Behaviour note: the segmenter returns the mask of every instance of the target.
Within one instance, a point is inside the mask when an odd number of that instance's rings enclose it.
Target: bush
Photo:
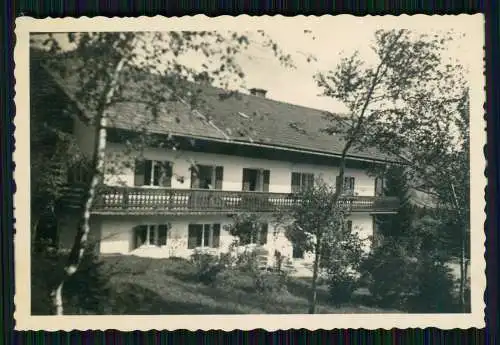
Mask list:
[[[254,279],[257,292],[262,293],[273,293],[286,291],[287,283],[288,278],[286,274],[282,272],[277,272],[261,271],[256,274]]]
[[[452,276],[449,268],[439,261],[436,261],[431,257],[422,258],[417,272],[418,288],[417,293],[410,297],[408,305],[409,312],[453,312],[458,311],[456,302],[453,295],[454,285]]]
[[[376,248],[361,266],[362,274],[366,279],[370,292],[375,303],[381,307],[403,309],[407,307],[408,298],[416,293],[417,279],[416,274],[418,266],[417,261],[409,257],[408,253],[399,244],[388,242],[381,246]]]
[[[345,267],[340,267],[336,268],[330,268],[328,271],[328,283],[330,296],[330,300],[334,305],[338,306],[342,304],[350,302],[354,291],[355,291],[358,286],[358,281],[357,272]]]
[[[242,271],[238,269],[233,268],[225,270],[218,273],[214,285],[223,289],[232,290],[239,289],[248,292],[253,292],[256,290],[254,277],[248,272]]]
[[[201,282],[205,284],[210,284],[215,282],[217,274],[226,268],[225,262],[220,260],[220,257],[211,254],[205,253],[195,253],[191,256],[191,260],[195,267],[196,275],[197,279]]]

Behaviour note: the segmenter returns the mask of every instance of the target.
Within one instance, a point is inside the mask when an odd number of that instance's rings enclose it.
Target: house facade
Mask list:
[[[135,255],[159,258],[176,257],[188,258],[195,252],[204,251],[216,254],[231,250],[236,240],[227,230],[237,215],[251,213],[259,216],[260,224],[255,234],[236,246],[236,251],[259,247],[265,249],[268,264],[272,265],[277,255],[283,256],[298,267],[312,262],[312,256],[295,247],[285,236],[284,224],[279,224],[273,215],[285,212],[295,203],[293,193],[309,187],[319,178],[333,185],[338,173],[341,140],[321,132],[319,128],[327,125],[322,111],[287,104],[266,98],[263,92],[222,100],[216,96],[222,90],[206,89],[207,103],[212,105],[206,112],[166,104],[160,109],[174,108],[178,117],[172,122],[172,115],[159,113],[157,123],[148,123],[149,132],[155,135],[155,144],[147,145],[139,151],[130,148],[129,141],[143,126],[136,122],[147,116],[147,110],[132,102],[116,105],[109,113],[105,161],[105,175],[92,209],[90,238],[98,242],[98,252],[103,255]],[[356,152],[349,156],[345,173],[343,201],[348,211],[348,225],[365,240],[367,251],[371,246],[370,238],[374,235],[374,220],[377,215],[395,213],[398,201],[381,195],[382,180],[371,175],[369,171],[373,166],[390,163],[390,159],[372,151]],[[72,176],[68,196],[63,203],[67,210],[59,220],[59,247],[70,247],[75,233],[77,215],[82,205],[77,186],[78,176]],[[86,119],[85,113],[73,116],[73,133],[82,151],[91,157],[95,141],[95,129]],[[54,78],[51,87],[77,102],[62,79]],[[51,72],[41,67],[43,78],[32,78],[32,82],[43,83],[50,79]]]

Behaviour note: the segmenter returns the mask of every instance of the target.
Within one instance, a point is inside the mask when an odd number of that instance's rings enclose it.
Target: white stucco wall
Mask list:
[[[232,223],[232,219],[224,216],[206,216],[122,216],[118,217],[114,216],[100,217],[99,223],[101,234],[100,254],[131,254],[154,257],[180,257],[189,258],[195,250],[188,248],[188,225],[192,223],[204,224],[217,223],[221,224],[220,245],[218,249],[213,250],[217,253],[227,252],[235,239],[224,227]],[[133,228],[138,225],[167,224],[172,225],[167,235],[167,245],[160,247],[152,247],[133,250]],[[263,247],[268,250],[271,260],[276,249],[283,255],[291,259],[293,248],[291,242],[285,237],[283,229],[278,226],[269,217],[267,242]],[[353,230],[359,233],[361,239],[366,239],[373,234],[372,217],[367,213],[353,214],[350,218],[353,222]],[[312,262],[313,256],[306,253],[305,258],[300,262]],[[365,241],[365,250],[369,251],[371,242]]]
[[[173,170],[174,176],[181,176],[185,178],[183,184],[174,178],[172,182],[172,188],[190,188],[190,169],[191,163],[224,166],[224,172],[222,189],[230,191],[242,191],[242,174],[243,168],[261,168],[270,170],[270,192],[291,193],[291,172],[313,173],[317,177],[321,176],[325,181],[333,185],[339,169],[334,167],[304,164],[233,156],[218,154],[204,153],[151,148],[144,152],[144,158],[155,160],[168,160],[173,162]],[[107,172],[105,178],[105,183],[111,185],[119,185],[134,186],[134,158],[123,154],[124,148],[121,144],[109,143],[107,147]],[[355,177],[355,192],[362,196],[373,196],[375,189],[375,179],[363,170],[359,169],[347,169],[344,174]]]

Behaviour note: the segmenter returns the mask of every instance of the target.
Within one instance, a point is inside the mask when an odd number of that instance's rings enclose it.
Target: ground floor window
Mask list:
[[[304,257],[304,249],[297,245],[293,245],[292,257],[295,259],[303,259]]]
[[[240,236],[241,244],[244,245],[254,244],[259,245],[264,245],[267,243],[268,231],[268,224],[266,223],[262,223],[257,225],[252,225],[252,229],[248,231],[248,232],[247,236]]]
[[[220,224],[189,224],[188,231],[188,249],[201,248],[218,248],[220,244]]]
[[[134,228],[134,234],[135,244],[134,249],[142,246],[163,246],[167,244],[167,234],[170,227],[168,224],[156,224],[154,225],[141,225]]]

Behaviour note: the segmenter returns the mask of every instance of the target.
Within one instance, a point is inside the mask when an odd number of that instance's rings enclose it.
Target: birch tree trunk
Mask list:
[[[98,110],[95,123],[96,129],[96,137],[94,145],[94,154],[92,164],[92,169],[93,173],[86,194],[86,199],[78,226],[77,233],[67,262],[60,283],[52,292],[53,307],[56,315],[64,315],[64,310],[62,294],[65,282],[74,275],[80,265],[85,249],[90,229],[90,215],[92,205],[96,194],[96,190],[103,173],[106,143],[107,106],[112,100],[117,84],[119,75],[125,63],[126,58],[124,57],[119,60],[116,66],[107,89],[105,95],[102,105]]]
[[[309,314],[315,314],[317,301],[317,285],[319,266],[320,258],[321,238],[317,238],[317,242],[315,246],[315,256],[313,266],[313,273],[311,289],[311,293],[309,309]]]

